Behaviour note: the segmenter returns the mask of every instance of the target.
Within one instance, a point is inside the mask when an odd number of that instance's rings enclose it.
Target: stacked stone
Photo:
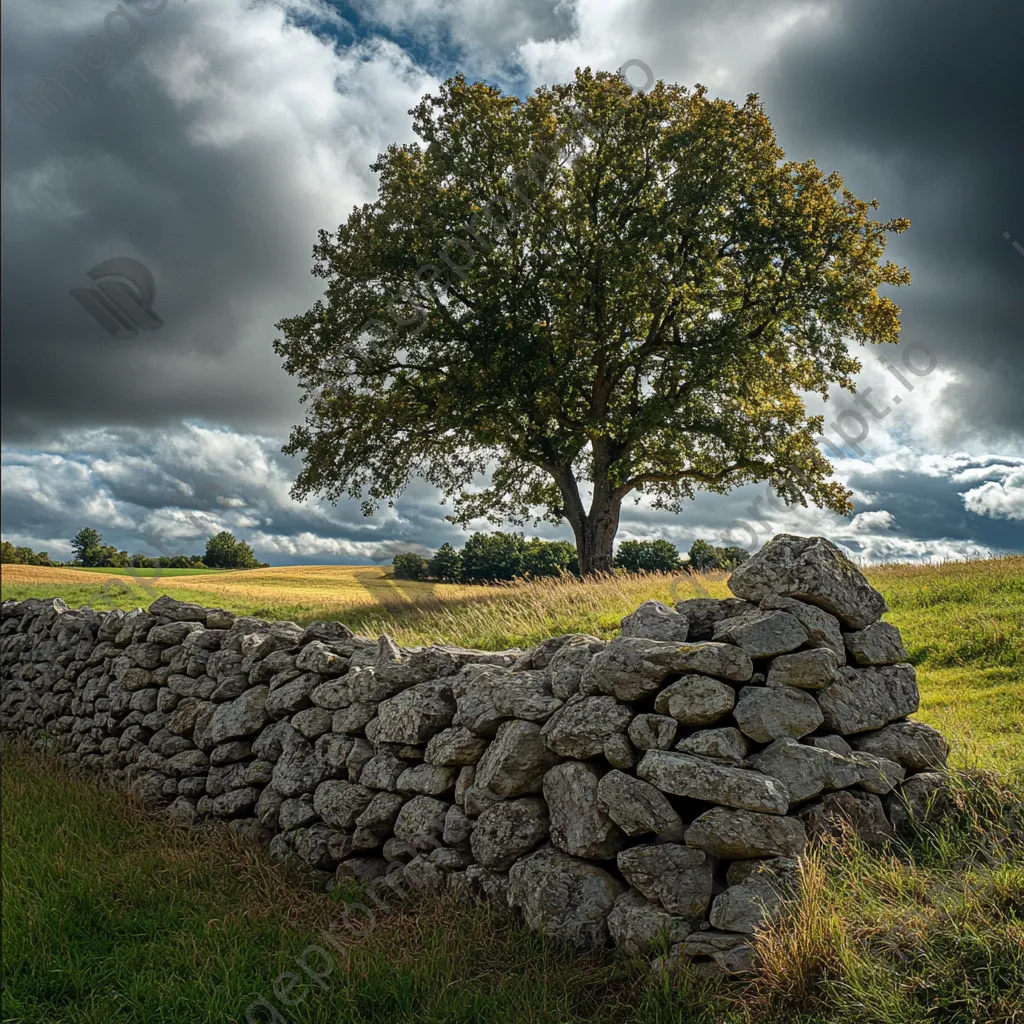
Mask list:
[[[611,940],[633,953],[669,939],[673,953],[715,970],[741,969],[749,962],[749,937],[783,903],[808,838],[849,824],[870,843],[885,842],[939,783],[947,748],[939,733],[906,717],[918,708],[917,686],[897,629],[880,621],[886,603],[836,547],[823,539],[780,536],[731,576],[732,599],[685,601],[675,609],[650,601],[623,621],[621,635],[609,644],[589,635],[556,636],[530,651],[483,652],[443,646],[401,649],[388,637],[361,639],[340,623],[268,622],[160,597],[147,611],[101,613],[52,601],[4,602],[3,613],[4,698],[0,726],[107,774],[184,822],[218,818],[269,844],[274,855],[299,858],[324,880],[448,890],[467,898],[499,898],[520,909],[531,926],[582,946]]]

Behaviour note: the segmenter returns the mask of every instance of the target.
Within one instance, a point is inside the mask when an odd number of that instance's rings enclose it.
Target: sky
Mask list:
[[[444,521],[439,492],[414,480],[393,506],[365,519],[357,502],[292,501],[288,491],[299,467],[279,449],[303,414],[297,387],[272,350],[277,320],[305,311],[323,292],[310,270],[318,229],[333,230],[377,191],[370,163],[390,142],[413,140],[409,107],[457,71],[519,94],[570,78],[577,66],[611,70],[639,60],[658,77],[738,101],[759,92],[788,157],[839,170],[857,196],[880,200],[880,218],[909,217],[913,227],[891,243],[886,256],[909,267],[915,282],[896,296],[903,309],[903,339],[897,348],[861,350],[858,390],[877,415],[843,391],[808,404],[825,413],[836,474],[855,494],[852,517],[780,504],[761,484],[697,498],[677,516],[627,502],[618,540],[666,537],[685,551],[697,537],[754,549],[776,533],[824,534],[862,561],[948,559],[1024,550],[1024,134],[1024,77],[1019,62],[1024,6],[1002,0],[899,0],[525,0],[512,6],[479,0],[123,0],[20,0],[2,10],[3,537],[66,560],[74,532],[89,524],[120,549],[152,555],[201,552],[213,531],[230,529],[270,564],[383,562],[399,552],[463,543],[465,531]],[[71,292],[95,288],[88,271],[113,258],[136,260],[152,273],[156,326],[115,338]],[[86,82],[65,64],[62,80],[73,95],[37,87],[63,61],[74,61]],[[569,538],[570,530],[543,525],[528,534]]]

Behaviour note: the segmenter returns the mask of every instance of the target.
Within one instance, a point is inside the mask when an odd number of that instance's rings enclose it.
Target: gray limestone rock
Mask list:
[[[772,687],[790,686],[803,689],[819,690],[835,681],[839,668],[839,662],[832,650],[825,647],[782,655],[773,660],[767,676],[767,686]]]
[[[640,605],[634,612],[622,619],[620,626],[622,636],[626,636],[672,642],[686,642],[689,628],[688,620],[677,611],[674,611],[661,601],[649,600]]]
[[[742,599],[758,602],[770,594],[793,597],[817,606],[834,615],[848,628],[861,629],[878,620],[887,609],[884,597],[872,588],[858,568],[834,544],[822,537],[799,537],[783,534],[773,538],[746,562],[734,570],[728,582],[731,591]]]
[[[315,810],[326,823],[340,829],[349,829],[354,827],[356,820],[366,809],[375,794],[366,787],[343,780],[326,780],[318,785],[315,791],[313,803]]]
[[[693,672],[739,682],[749,680],[753,672],[752,662],[746,654],[731,644],[713,643],[676,643],[620,636],[596,654],[581,678],[581,688],[591,680],[599,691],[627,701],[641,700],[658,691],[669,676]]]
[[[446,815],[451,804],[426,795],[417,795],[403,805],[398,814],[394,827],[394,836],[407,842],[418,850],[429,851],[441,845]]]
[[[617,899],[607,919],[608,930],[615,945],[628,955],[649,954],[670,944],[681,942],[693,929],[695,921],[669,914],[659,905],[652,903],[635,890],[629,889]]]
[[[789,805],[789,793],[785,785],[776,779],[760,772],[721,764],[687,754],[672,751],[652,750],[647,752],[637,768],[638,776],[666,793],[731,807],[768,813],[785,814]]]
[[[427,763],[442,766],[463,766],[477,763],[485,751],[488,745],[486,738],[478,736],[465,727],[457,726],[443,730],[432,737],[426,746],[425,759]]]
[[[821,608],[789,597],[770,594],[761,600],[759,607],[764,610],[779,610],[784,611],[797,618],[808,634],[807,647],[830,649],[836,656],[839,665],[845,662],[846,654],[839,620]]]
[[[425,743],[433,736],[451,725],[457,707],[450,680],[441,679],[416,684],[380,704],[378,712],[379,722],[377,742],[408,744]]]
[[[663,749],[671,749],[678,733],[678,721],[671,716],[652,714],[640,714],[634,717],[628,728],[628,736],[633,745],[640,750]]]
[[[797,861],[787,858],[773,858],[750,865],[743,880],[732,884],[713,900],[709,917],[712,927],[727,932],[752,934],[776,916],[797,885]]]
[[[607,917],[625,887],[610,874],[596,865],[570,856],[552,847],[544,848],[516,862],[509,871],[508,900],[510,906],[521,910],[529,927],[542,931],[553,938],[571,942],[579,948],[602,944],[607,938]]]
[[[825,719],[817,701],[808,693],[792,687],[781,687],[773,688],[748,686],[741,689],[734,711],[734,717],[739,728],[746,736],[759,743],[767,743],[781,737],[799,738],[817,729]]]
[[[950,812],[952,808],[948,776],[943,772],[933,771],[917,774],[908,779],[894,792],[887,796],[884,802],[884,808],[896,832],[905,838],[911,838],[919,827],[934,823]]]
[[[723,620],[716,625],[713,637],[715,641],[730,643],[738,646],[752,658],[773,657],[794,650],[808,640],[808,635],[798,619],[784,611],[772,610],[758,610],[735,618]]]
[[[854,748],[899,763],[909,772],[933,771],[945,767],[950,747],[940,732],[924,723],[910,720],[897,720],[878,730],[857,734],[851,741]]]
[[[879,797],[873,794],[853,789],[849,789],[825,794],[822,798],[803,806],[796,812],[806,826],[809,837],[840,836],[847,829],[852,829],[868,846],[883,846],[894,837],[893,830],[885,815],[883,805]]]
[[[802,852],[807,841],[804,823],[796,818],[748,811],[715,807],[699,816],[687,829],[685,835],[687,846],[703,850],[714,856],[730,859],[742,859],[775,856],[798,857]]]
[[[545,745],[555,754],[580,760],[601,755],[608,739],[616,734],[624,734],[634,716],[630,708],[610,696],[577,697],[571,699],[545,723],[541,732]]]
[[[643,896],[669,913],[697,923],[705,916],[712,895],[713,868],[709,859],[703,851],[674,843],[657,843],[631,847],[620,852],[617,858],[618,868],[627,881]]]
[[[554,696],[564,701],[579,692],[581,679],[594,655],[605,646],[605,642],[586,634],[571,635],[568,641],[554,655],[546,669]]]
[[[859,666],[871,666],[890,665],[907,662],[909,656],[903,645],[900,631],[892,624],[880,621],[872,624],[861,630],[844,634],[843,638],[849,661]]]
[[[541,727],[537,723],[524,721],[509,721],[501,726],[496,736],[476,766],[474,787],[487,789],[499,797],[520,796],[541,791],[543,774],[560,759],[545,743]],[[556,719],[552,719],[544,728],[546,730]]]
[[[499,803],[484,810],[476,820],[470,836],[470,848],[476,861],[490,870],[506,871],[519,859],[547,838],[549,830],[548,808],[540,797],[524,797]]]
[[[842,668],[835,682],[818,692],[818,701],[823,713],[825,726],[832,732],[847,735],[877,730],[916,711],[919,704],[919,696],[914,667],[908,664],[868,668]]]
[[[627,835],[632,836],[654,833],[666,841],[681,841],[683,836],[682,821],[663,793],[652,785],[622,771],[614,770],[604,775],[598,784],[597,793],[598,802],[608,815]]]
[[[454,767],[443,767],[427,764],[416,764],[404,770],[397,780],[397,788],[400,793],[411,794],[419,793],[434,796],[440,796],[453,790],[457,772]]]
[[[554,846],[573,856],[597,860],[613,859],[616,853],[626,845],[626,835],[602,807],[598,795],[598,791],[601,775],[592,765],[576,761],[570,761],[553,767],[545,774],[543,782],[543,795],[548,807],[551,841]]]
[[[657,694],[655,701],[655,712],[672,717],[683,726],[692,727],[710,725],[724,718],[733,708],[736,698],[735,691],[731,686],[705,675],[688,673],[683,675]]]
[[[729,726],[699,730],[683,738],[676,744],[675,749],[681,752],[739,766],[746,765],[751,743],[737,728]]]
[[[696,598],[676,603],[676,611],[688,619],[689,625],[688,642],[708,641],[712,639],[715,626],[721,620],[738,616],[756,610],[757,605],[735,598],[716,599],[712,598]]]

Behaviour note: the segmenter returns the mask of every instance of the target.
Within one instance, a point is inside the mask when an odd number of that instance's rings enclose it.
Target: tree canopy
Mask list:
[[[203,562],[210,568],[233,569],[243,569],[258,568],[261,564],[256,558],[250,546],[234,537],[229,531],[222,531],[208,539]]]
[[[411,110],[418,143],[390,146],[371,167],[380,176],[377,200],[356,208],[335,233],[320,232],[313,273],[326,281],[326,294],[307,313],[280,321],[276,350],[301,386],[308,411],[283,450],[304,461],[292,494],[361,498],[367,514],[398,496],[413,476],[423,477],[453,499],[452,522],[568,522],[575,533],[582,572],[609,570],[622,501],[645,494],[655,507],[678,512],[697,490],[723,492],[741,484],[768,480],[782,499],[847,513],[850,499],[815,442],[824,420],[808,414],[802,395],[853,388],[858,364],[846,344],[897,342],[900,310],[879,288],[910,283],[907,270],[882,260],[888,233],[904,231],[907,220],[873,220],[877,203],[862,201],[813,162],[787,161],[756,95],[739,105],[665,82],[635,93],[622,76],[585,69],[572,82],[539,89],[525,100],[456,76]]]

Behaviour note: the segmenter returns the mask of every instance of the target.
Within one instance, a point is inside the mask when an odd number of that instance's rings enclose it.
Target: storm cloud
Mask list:
[[[390,142],[412,140],[408,108],[459,69],[523,94],[540,84],[567,79],[578,65],[611,69],[641,59],[659,76],[737,99],[759,91],[789,156],[839,169],[858,196],[879,198],[881,217],[908,216],[914,225],[888,252],[915,276],[896,296],[904,311],[903,348],[926,345],[937,365],[909,394],[870,352],[859,382],[891,407],[856,451],[844,446],[835,471],[855,492],[856,515],[845,519],[813,509],[773,510],[764,526],[746,511],[764,488],[698,498],[680,517],[629,504],[621,537],[668,536],[684,548],[697,536],[715,539],[729,523],[751,522],[759,544],[773,531],[824,532],[864,559],[952,557],[1024,548],[1024,298],[1024,144],[1019,127],[1024,91],[1017,53],[1024,8],[991,0],[964,7],[949,0],[765,0],[528,2],[505,14],[483,0],[331,3],[314,0],[153,0],[120,6],[108,0],[28,0],[3,11],[3,323],[4,537],[67,557],[69,536],[87,522],[128,551],[148,550],[154,531],[192,552],[213,529],[232,529],[270,562],[364,562],[461,539],[436,491],[415,481],[392,507],[367,520],[356,503],[294,502],[287,493],[298,467],[279,451],[290,426],[303,418],[297,390],[272,351],[276,320],[306,309],[322,292],[309,255],[319,228],[332,229],[376,191],[370,163]],[[95,286],[87,272],[113,257],[135,259],[153,274],[159,328],[114,338],[69,293]],[[822,407],[830,421],[853,400],[843,392]]]

